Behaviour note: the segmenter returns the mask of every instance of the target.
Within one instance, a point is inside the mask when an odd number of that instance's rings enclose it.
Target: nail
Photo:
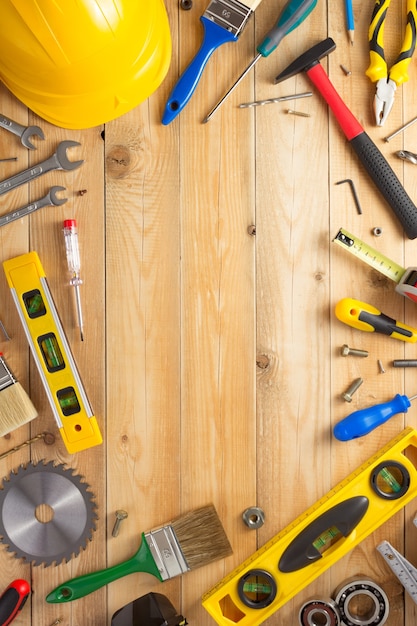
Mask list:
[[[347,76],[349,76],[353,73],[343,65],[341,63],[340,67],[345,74]]]
[[[400,128],[392,134],[385,138],[385,141],[388,142],[393,138],[416,122],[417,122],[417,117],[416,117],[406,124]]]

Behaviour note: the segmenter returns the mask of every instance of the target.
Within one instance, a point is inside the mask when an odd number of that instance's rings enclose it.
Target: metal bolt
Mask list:
[[[351,384],[348,388],[342,395],[342,399],[343,399],[347,402],[351,402],[353,394],[354,394],[363,382],[363,378],[356,378]]]
[[[115,537],[119,534],[120,526],[121,522],[128,517],[128,513],[124,510],[116,510],[116,519],[112,532],[112,536]]]
[[[398,359],[393,361],[393,367],[406,367],[404,368],[411,367],[417,367],[417,360],[413,359]]]
[[[362,357],[366,357],[369,355],[368,351],[364,350],[357,349],[351,348],[346,344],[344,344],[341,349],[341,355],[345,357],[346,356],[350,355]]]
[[[242,515],[243,520],[247,526],[251,529],[255,529],[259,528],[263,525],[265,520],[265,516],[263,511],[260,507],[253,506],[245,510]]]

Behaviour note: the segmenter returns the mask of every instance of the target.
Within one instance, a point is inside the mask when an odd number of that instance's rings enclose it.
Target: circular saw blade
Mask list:
[[[74,556],[78,556],[80,550],[85,548],[95,529],[96,509],[88,484],[81,481],[81,477],[63,465],[56,465],[51,461],[46,463],[40,462],[36,464],[29,463],[21,466],[3,481],[3,487],[0,491],[0,529],[1,541],[8,546],[8,551],[15,553],[16,558],[22,558],[35,565],[57,565],[64,560],[68,561]]]

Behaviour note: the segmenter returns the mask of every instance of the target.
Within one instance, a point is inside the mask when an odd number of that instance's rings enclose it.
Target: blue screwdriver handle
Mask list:
[[[398,413],[406,413],[411,405],[409,398],[405,395],[397,394],[391,401],[379,404],[353,412],[335,425],[333,432],[337,440],[344,441],[348,441],[366,435]]]
[[[300,25],[312,11],[317,4],[317,0],[289,0],[285,6],[275,25],[265,36],[262,42],[257,47],[257,51],[264,57],[269,56],[277,47],[285,36]]]
[[[199,18],[203,25],[204,31],[204,36],[203,41],[198,51],[191,62],[182,74],[175,85],[167,101],[162,119],[162,125],[168,125],[181,112],[188,102],[193,94],[200,79],[202,73],[209,59],[214,51],[223,44],[228,42],[237,41],[238,36],[232,33],[223,27],[208,19],[204,15]]]

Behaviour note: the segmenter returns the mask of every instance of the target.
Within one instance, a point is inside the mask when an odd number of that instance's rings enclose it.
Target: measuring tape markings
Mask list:
[[[341,622],[344,626],[382,626],[387,620],[389,613],[389,601],[387,596],[383,589],[372,580],[356,577],[355,579],[341,584],[335,591],[335,601],[340,612]],[[366,614],[360,615],[358,609],[352,608],[353,603],[361,596],[365,596],[371,600],[372,604],[371,608],[367,607]]]
[[[377,546],[377,550],[382,556],[392,571],[415,603],[417,604],[417,569],[387,541],[384,541]]]
[[[270,540],[243,563],[202,596],[202,604],[218,624],[233,624],[233,619],[229,620],[222,607],[226,598],[234,605],[239,615],[239,626],[258,626],[293,597],[398,511],[417,495],[417,469],[402,452],[409,446],[417,447],[417,431],[407,427],[403,432],[342,481],[320,500],[301,515],[292,523]],[[309,526],[315,522],[319,517],[349,497],[364,496],[369,499],[369,508],[352,533],[329,547],[322,558],[295,572],[281,572],[278,567],[280,559],[286,548]],[[272,577],[277,590],[268,605],[250,606],[242,600],[237,591],[241,579],[256,570],[262,570]],[[403,476],[409,476],[409,486],[404,494],[401,488],[396,497],[392,495],[395,490],[387,483],[387,494],[381,494],[375,488],[377,482],[374,478],[375,470],[392,465],[397,470],[397,464],[404,469]],[[395,476],[397,482],[399,477]]]
[[[45,273],[36,252],[31,252],[4,262],[3,266],[12,295],[58,427],[68,452],[74,453],[102,443],[102,436],[89,402],[46,280]]]
[[[375,269],[396,283],[395,291],[417,303],[417,267],[404,268],[344,229],[340,228],[333,241],[335,243]]]

